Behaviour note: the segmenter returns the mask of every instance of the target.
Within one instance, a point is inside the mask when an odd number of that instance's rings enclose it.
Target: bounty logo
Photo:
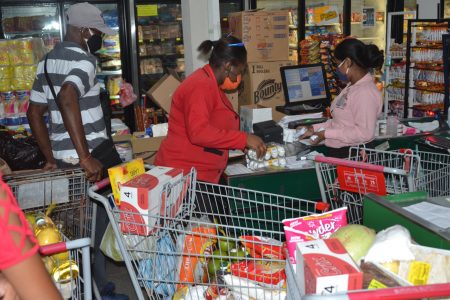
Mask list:
[[[266,79],[261,82],[258,86],[256,91],[254,91],[254,99],[255,103],[259,103],[261,101],[267,100],[273,97],[278,93],[281,92],[282,85],[279,83],[275,82],[275,79]]]

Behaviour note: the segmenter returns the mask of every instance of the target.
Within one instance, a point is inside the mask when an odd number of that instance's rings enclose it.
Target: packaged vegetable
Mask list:
[[[324,239],[328,238],[337,230],[343,226],[347,225],[347,221],[346,217],[347,207],[343,207],[338,209],[320,214],[316,214],[303,217],[287,219],[281,221],[284,225],[287,246],[291,263],[295,264],[295,254],[296,244],[299,242],[307,241],[315,239]]]
[[[285,259],[285,253],[286,245],[283,243],[274,239],[269,238],[265,237],[255,236],[240,236],[240,240],[252,257],[257,258],[283,259]]]

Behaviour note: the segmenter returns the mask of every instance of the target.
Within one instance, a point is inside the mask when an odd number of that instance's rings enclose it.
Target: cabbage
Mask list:
[[[335,238],[339,240],[343,245],[353,260],[359,264],[360,259],[364,257],[373,243],[376,235],[374,230],[362,225],[354,224],[350,224],[340,228],[329,237],[331,238]]]

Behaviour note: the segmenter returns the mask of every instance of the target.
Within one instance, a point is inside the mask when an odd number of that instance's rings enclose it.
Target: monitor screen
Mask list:
[[[286,102],[286,104],[298,104],[308,102],[328,102],[329,96],[328,88],[326,82],[324,68],[322,64],[315,64],[311,65],[304,65],[281,67],[281,74]]]

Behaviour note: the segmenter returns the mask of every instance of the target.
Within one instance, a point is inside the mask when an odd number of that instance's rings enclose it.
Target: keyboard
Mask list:
[[[285,106],[278,106],[277,105],[276,110],[281,112],[287,115],[294,115],[312,113],[323,111],[323,105],[311,106],[303,104],[299,104],[301,105]]]

